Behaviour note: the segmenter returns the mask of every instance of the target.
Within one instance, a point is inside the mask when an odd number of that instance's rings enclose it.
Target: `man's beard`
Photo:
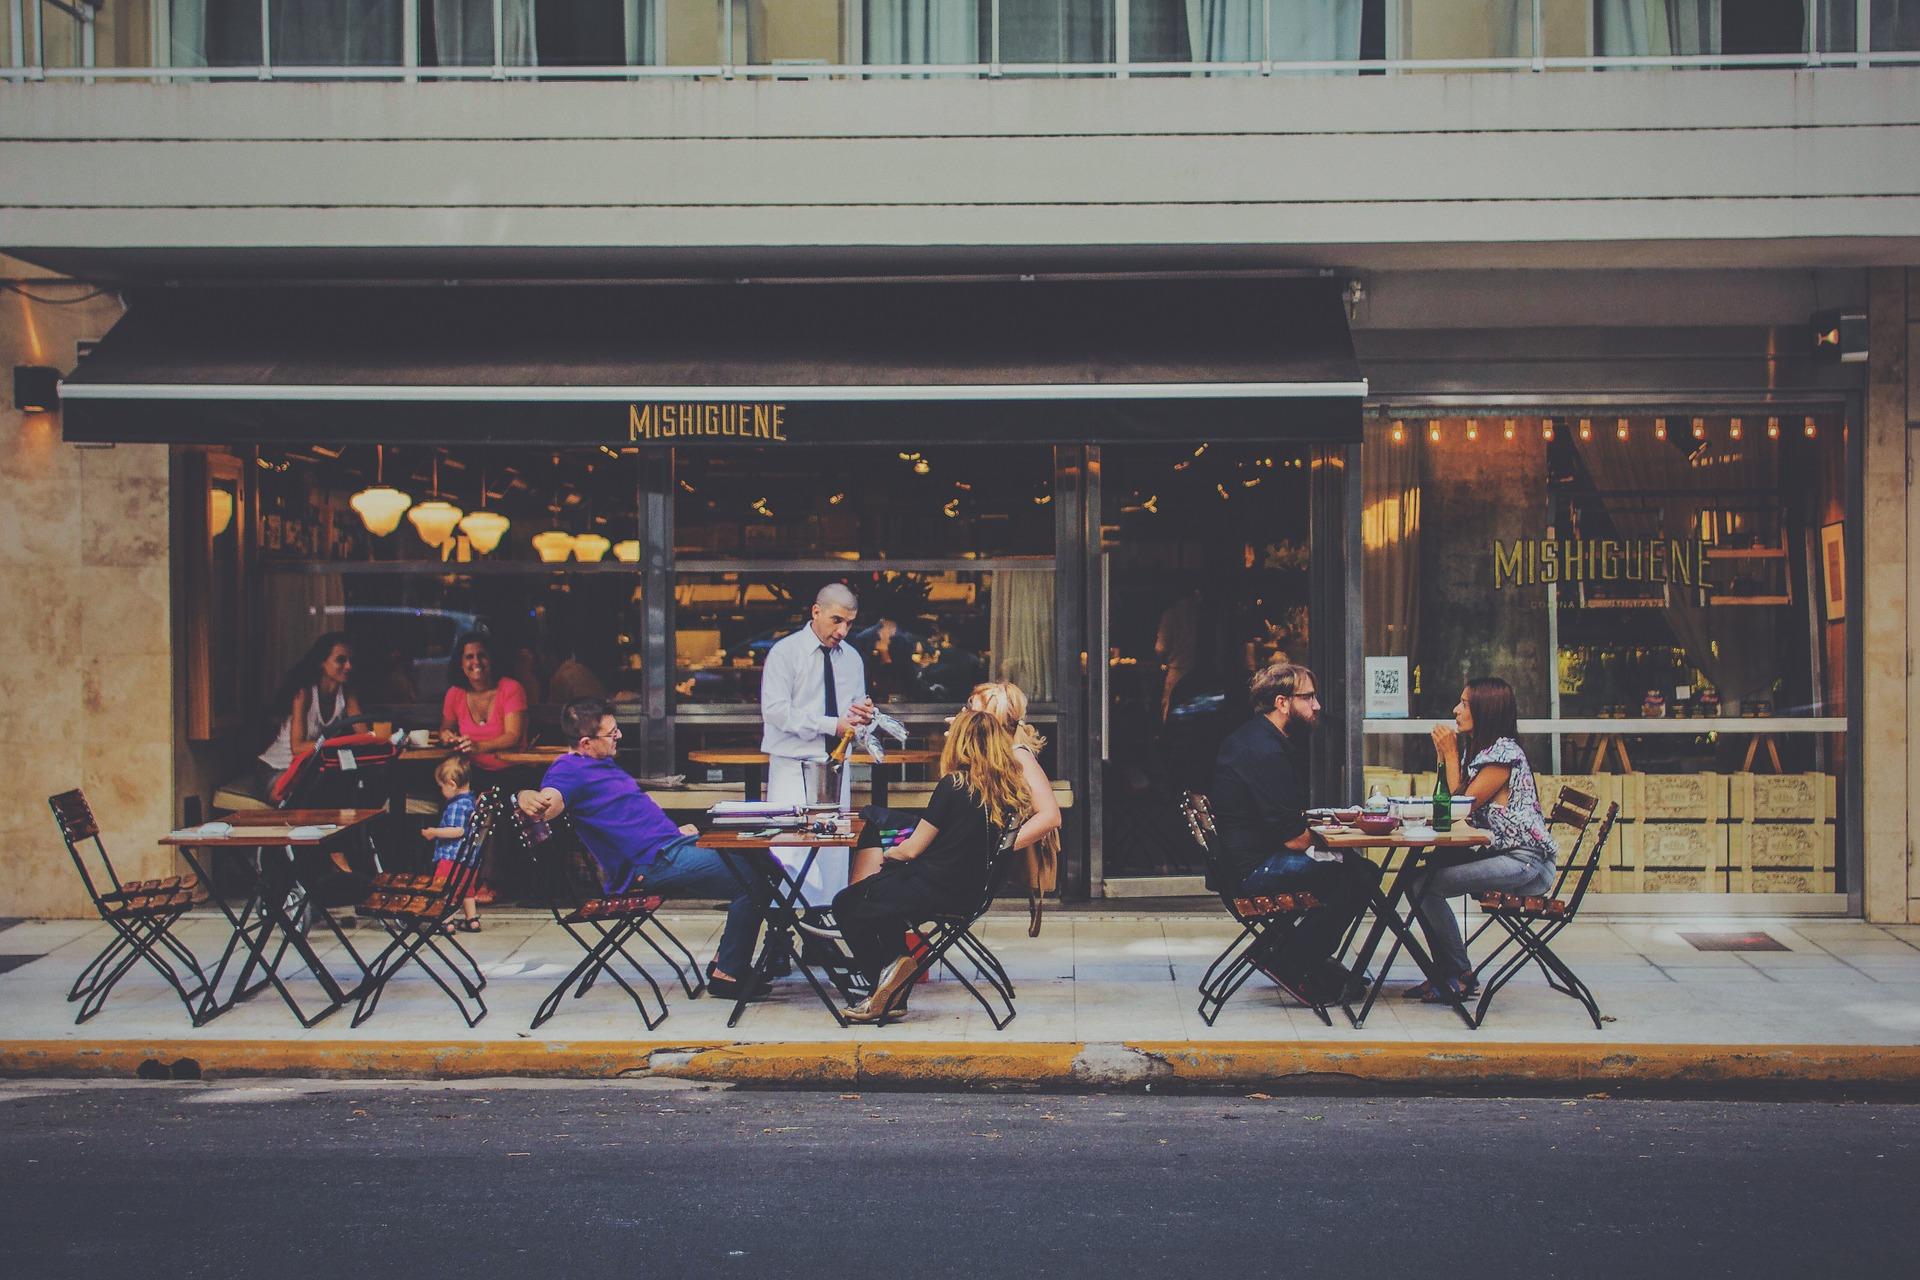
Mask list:
[[[1311,735],[1315,727],[1314,721],[1309,719],[1290,708],[1285,733],[1291,739],[1304,739]]]

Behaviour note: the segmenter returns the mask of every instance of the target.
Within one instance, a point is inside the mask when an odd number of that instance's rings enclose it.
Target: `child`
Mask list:
[[[434,776],[446,803],[437,825],[424,828],[421,835],[435,841],[434,851],[436,880],[450,875],[466,825],[473,813],[474,802],[470,789],[471,765],[466,757],[455,755],[443,760],[436,768]],[[470,894],[462,899],[463,918],[455,925],[461,932],[475,933],[481,931],[476,899]]]

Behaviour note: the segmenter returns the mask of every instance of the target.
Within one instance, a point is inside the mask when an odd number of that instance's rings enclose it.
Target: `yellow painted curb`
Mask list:
[[[1270,1042],[880,1042],[875,1040],[768,1043],[497,1041],[262,1041],[181,1039],[146,1041],[0,1041],[0,1076],[132,1078],[143,1061],[193,1060],[204,1078],[256,1076],[443,1079],[507,1076],[607,1079],[640,1076],[767,1086],[958,1089],[998,1085],[1052,1088],[1235,1087],[1326,1081],[1406,1086],[1547,1085],[1843,1085],[1920,1086],[1920,1046]]]

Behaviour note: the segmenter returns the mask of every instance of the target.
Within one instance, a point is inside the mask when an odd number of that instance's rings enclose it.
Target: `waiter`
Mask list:
[[[762,749],[769,757],[767,799],[773,803],[800,804],[814,800],[803,787],[801,761],[822,762],[845,734],[872,721],[874,704],[866,694],[865,668],[858,651],[845,642],[858,610],[857,596],[842,583],[829,583],[818,591],[808,625],[781,639],[769,651],[761,681],[761,707],[764,725]],[[821,848],[806,879],[804,901],[824,907],[847,882],[850,849]]]

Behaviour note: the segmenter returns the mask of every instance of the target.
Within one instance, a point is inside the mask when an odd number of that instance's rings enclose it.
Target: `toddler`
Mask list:
[[[434,841],[435,875],[437,880],[449,876],[468,822],[474,810],[474,801],[470,789],[471,765],[466,757],[455,755],[443,760],[436,768],[434,776],[446,803],[437,825],[424,828],[421,835]],[[476,933],[481,931],[476,899],[470,894],[462,899],[462,919],[455,925],[461,932]]]

